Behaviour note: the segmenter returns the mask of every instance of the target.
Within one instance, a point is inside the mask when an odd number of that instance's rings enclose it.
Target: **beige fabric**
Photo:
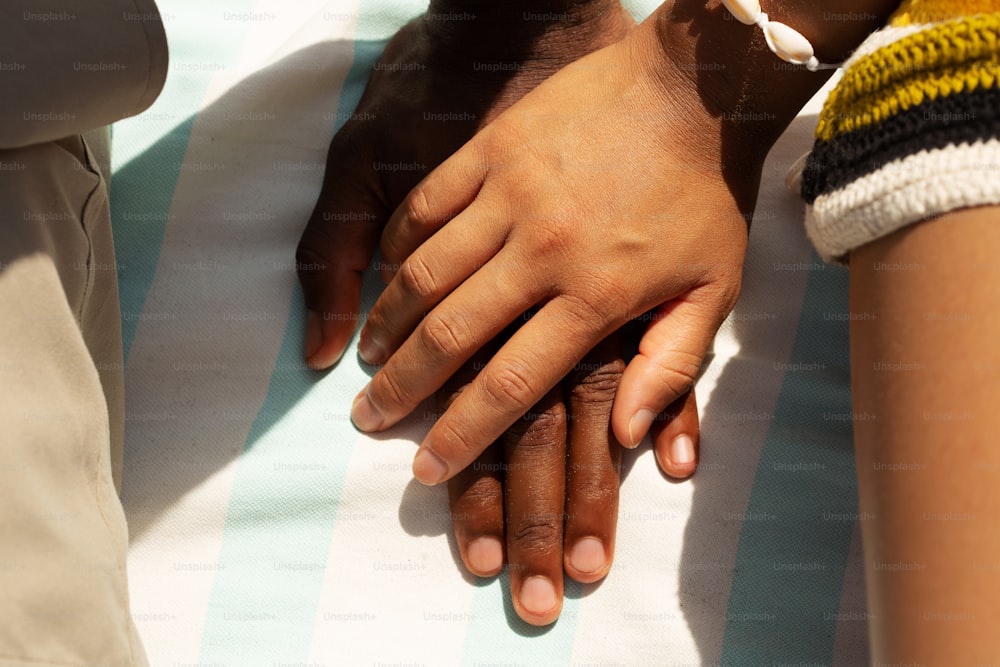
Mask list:
[[[118,444],[116,465],[120,467],[122,416],[122,372],[120,324],[107,198],[103,177],[80,162],[75,150],[84,150],[81,138],[0,152],[0,421],[4,426],[0,440],[0,624],[0,665],[125,665],[146,664],[129,615],[125,563],[128,539],[124,515],[113,484],[111,438]]]
[[[124,0],[37,3],[30,0],[5,0],[0,9],[0,228],[0,452],[0,667],[81,666],[140,666],[148,664],[130,615],[125,561],[129,538],[116,487],[120,488],[124,418],[122,349],[116,268],[108,205],[108,131],[97,126],[143,110],[155,99],[166,77],[166,40],[153,3]]]
[[[138,113],[150,106],[163,86],[167,71],[167,46],[162,24],[153,0],[49,0],[41,4],[35,0],[3,0],[0,9],[0,148],[15,148],[76,135]]]

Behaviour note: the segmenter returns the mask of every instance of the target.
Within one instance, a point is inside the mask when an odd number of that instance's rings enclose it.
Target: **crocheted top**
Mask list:
[[[807,204],[807,232],[824,259],[843,260],[852,249],[911,224],[961,207],[1000,203],[1000,2],[996,0],[906,0],[884,27],[864,42],[845,64],[844,75],[829,97],[820,116],[815,145],[802,174],[802,195]]]

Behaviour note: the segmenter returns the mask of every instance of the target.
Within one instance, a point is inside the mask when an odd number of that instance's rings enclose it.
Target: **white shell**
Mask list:
[[[813,46],[802,34],[789,26],[780,22],[770,21],[763,28],[768,45],[775,54],[782,60],[796,64],[804,64],[810,61],[814,54]]]
[[[737,20],[746,25],[753,25],[756,21],[761,12],[761,6],[758,0],[722,0],[723,4]]]

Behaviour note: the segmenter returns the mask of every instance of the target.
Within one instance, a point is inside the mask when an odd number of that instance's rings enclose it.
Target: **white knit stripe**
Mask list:
[[[845,70],[861,59],[870,55],[876,51],[916,33],[940,25],[936,23],[924,23],[897,27],[889,26],[884,27],[873,33],[859,46],[843,64]]]
[[[959,208],[1000,203],[1000,139],[983,141],[920,152],[888,163],[877,171],[860,178],[837,190],[818,197],[806,213],[806,230],[821,256],[828,261],[842,259],[853,249],[889,234],[907,225]]]

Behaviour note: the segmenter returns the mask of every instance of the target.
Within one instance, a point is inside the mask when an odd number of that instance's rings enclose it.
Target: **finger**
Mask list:
[[[483,285],[483,279],[498,279],[508,277],[501,273],[499,277],[490,272],[498,270],[498,266],[489,266],[488,262],[503,246],[504,232],[500,225],[493,223],[489,216],[481,217],[485,207],[474,207],[443,229],[428,243],[404,259],[396,276],[386,288],[373,308],[359,338],[359,355],[370,364],[382,364],[402,344],[425,315],[429,311],[478,270],[486,271],[476,282]]]
[[[361,157],[366,154],[357,146],[356,135],[350,124],[334,137],[328,152],[325,179],[319,198],[300,240],[296,253],[297,274],[302,287],[307,313],[305,355],[308,365],[315,369],[329,368],[340,359],[357,325],[363,272],[371,261],[380,228],[387,218],[388,212],[374,191],[376,187],[369,174],[371,161]]]
[[[611,335],[577,365],[566,381],[569,431],[567,477],[567,512],[564,559],[565,570],[573,579],[585,583],[597,581],[607,574],[613,559],[619,500],[619,475],[623,450],[611,435],[610,424],[611,412],[616,390],[625,366],[622,360],[620,335]]]
[[[404,200],[391,215],[381,238],[381,252],[385,262],[382,272],[383,279],[389,282],[395,273],[394,267],[399,265],[438,230],[473,203],[485,178],[487,163],[478,147],[481,141],[473,140],[440,165],[412,189]]]
[[[700,432],[698,411],[694,389],[674,402],[654,420],[651,432],[657,462],[665,474],[676,479],[684,479],[693,475],[698,465],[700,446]]]
[[[541,294],[537,282],[523,271],[513,274],[507,269],[514,264],[498,256],[497,260],[489,263],[470,278],[447,299],[424,318],[402,346],[393,354],[356,399],[351,415],[356,426],[363,431],[377,431],[389,428],[408,414],[446,382],[479,348],[491,340],[522,314],[533,302],[523,302],[524,295],[537,300]],[[492,434],[490,442],[498,438],[506,427],[525,412],[544,394],[544,390],[509,416],[510,420]],[[484,442],[475,452],[470,452],[462,467],[471,463],[488,443]],[[484,299],[482,294],[490,294],[492,298]]]
[[[603,324],[592,310],[581,312],[578,303],[560,297],[549,302],[526,324],[515,333],[429,431],[416,455],[413,466],[414,476],[424,484],[435,484],[445,480],[472,462],[487,445],[495,440],[566,375],[583,355],[605,336],[613,325]]]
[[[504,504],[502,488],[502,465],[501,451],[498,445],[492,445],[486,449],[474,463],[449,480],[448,487],[452,521],[457,544],[465,567],[474,575],[482,577],[494,576],[501,571],[504,561]]]
[[[628,364],[618,389],[612,414],[613,430],[620,443],[634,448],[647,434],[656,416],[691,389],[700,372],[703,359],[720,323],[719,308],[705,300],[695,290],[684,297],[668,302],[654,312],[653,320],[641,338],[638,353]]]
[[[494,576],[501,571],[504,561],[504,511],[502,487],[502,452],[500,444],[496,443],[486,449],[474,463],[450,480],[448,485],[450,505],[454,534],[465,567],[474,575],[482,577]],[[454,375],[436,395],[436,402],[439,413],[447,409],[454,400],[475,376],[475,362],[470,362]],[[488,348],[484,348],[484,354],[491,352]]]
[[[552,390],[502,437],[505,460],[505,490],[507,547],[513,604],[520,618],[533,625],[546,625],[556,620],[561,609],[563,594],[563,568],[562,564],[565,476],[566,413],[559,390]]]

